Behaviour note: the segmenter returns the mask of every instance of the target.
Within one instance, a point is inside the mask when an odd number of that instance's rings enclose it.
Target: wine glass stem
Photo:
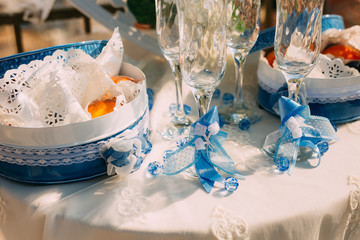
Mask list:
[[[291,79],[287,81],[288,87],[288,98],[295,101],[296,102],[298,102],[298,96],[301,86],[303,79],[304,78],[300,78],[296,79]]]
[[[173,120],[171,121],[176,125],[185,125],[189,122],[187,118],[183,108],[182,91],[182,76],[180,68],[180,64],[173,61],[169,61],[175,81],[176,99],[176,109]]]
[[[192,91],[198,108],[199,114],[199,118],[206,114],[209,109],[210,104],[214,89],[210,90],[192,88]]]
[[[235,93],[233,105],[234,108],[243,108],[243,97],[242,93],[243,83],[243,75],[244,65],[246,57],[246,52],[241,50],[234,50],[233,53],[234,64],[235,70]]]

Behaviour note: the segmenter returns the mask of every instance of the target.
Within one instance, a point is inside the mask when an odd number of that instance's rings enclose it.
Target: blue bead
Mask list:
[[[221,93],[219,89],[217,88],[216,88],[213,94],[213,98],[212,96],[213,99],[218,99],[219,98]]]
[[[151,153],[150,152],[152,149],[152,145],[150,141],[147,141],[147,146],[146,146],[142,149],[142,153],[145,154]]]
[[[177,141],[177,147],[179,147],[179,148],[183,146],[188,142],[188,138],[186,137],[182,138],[181,139]]]
[[[251,124],[249,120],[245,118],[241,120],[240,120],[238,124],[239,129],[243,131],[247,131],[250,127]]]
[[[233,94],[229,93],[224,93],[223,97],[222,98],[223,103],[226,104],[232,104],[234,100],[234,98]]]
[[[175,103],[171,103],[169,106],[169,113],[173,116],[175,113],[177,109],[176,110],[176,105]],[[191,107],[185,104],[183,106],[184,113],[187,115],[189,115],[191,111]]]
[[[149,111],[152,109],[154,104],[154,100],[152,95],[148,95],[148,103]]]
[[[230,191],[228,192],[232,192],[234,191],[238,188],[239,184],[237,179],[233,177],[228,177],[225,179],[224,186],[225,190]]]
[[[221,129],[224,125],[225,123],[225,120],[223,116],[219,114],[219,125]]]
[[[191,107],[185,104],[183,105],[184,113],[187,115],[189,115],[191,111]]]
[[[147,88],[147,94],[150,96],[154,96],[154,92],[151,88]]]
[[[142,157],[138,157],[136,162],[133,167],[133,170],[135,170],[139,169],[143,161],[143,158]]]
[[[322,155],[328,151],[329,147],[328,143],[326,142],[321,142],[317,144],[317,146],[319,150],[321,155]]]
[[[159,175],[163,173],[163,164],[162,166],[159,162],[155,161],[150,163],[149,162],[148,168],[149,169],[147,169],[150,174],[154,176]]]
[[[290,163],[290,161],[285,157],[280,157],[282,158],[277,158],[275,161],[276,166],[278,170],[283,172],[289,169]]]

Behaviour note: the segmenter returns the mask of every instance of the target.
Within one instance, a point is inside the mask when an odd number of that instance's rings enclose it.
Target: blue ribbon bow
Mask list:
[[[217,168],[229,174],[239,178],[244,179],[244,177],[236,170],[235,165],[230,156],[226,152],[222,146],[227,136],[225,132],[220,131],[217,107],[215,106],[206,114],[197,121],[191,125],[190,135],[187,141],[179,146],[179,148],[173,151],[166,151],[166,155],[164,157],[164,174],[171,175],[177,174],[185,170],[193,165],[195,165],[196,174],[206,191],[210,193],[215,183],[216,182],[224,183],[224,178],[214,169]]]
[[[321,156],[324,152],[322,146],[324,144],[337,139],[335,130],[330,122],[327,118],[318,116],[312,116],[308,105],[302,106],[294,101],[282,96],[279,100],[279,106],[281,122],[279,130],[268,135],[265,141],[265,145],[272,143],[276,143],[276,148],[274,156],[274,162],[280,171],[287,171],[290,176],[299,156],[299,147],[304,147],[310,149],[311,158],[314,152],[318,160],[317,166],[320,164]]]
[[[143,161],[143,155],[144,155],[150,152],[152,147],[150,143],[147,139],[145,135],[135,130],[127,130],[118,136],[111,139],[102,146],[99,150],[99,154],[106,160],[107,168],[107,174],[110,175],[117,174],[124,177],[137,170],[141,165]]]

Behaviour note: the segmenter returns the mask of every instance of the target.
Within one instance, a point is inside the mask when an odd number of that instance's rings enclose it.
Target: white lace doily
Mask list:
[[[334,29],[330,29],[322,33],[321,40],[321,47],[320,51],[323,51],[328,45],[335,44],[345,44],[351,46],[360,51],[360,26],[357,25],[343,30]]]
[[[346,66],[342,60],[338,58],[332,59],[331,59],[325,55],[321,54],[319,56],[318,62],[314,68],[308,76],[308,78],[327,78],[331,79],[349,77],[353,77],[358,76],[360,75],[358,70],[357,69]]]
[[[140,92],[141,85],[131,81],[125,81],[115,84],[110,77],[118,74],[121,66],[123,53],[123,47],[118,29],[115,29],[112,37],[96,60],[80,49],[71,49],[67,51],[61,50],[57,50],[50,56],[45,57],[44,60],[36,60],[26,64],[22,65],[17,69],[8,70],[0,81],[0,124],[25,127],[37,127],[56,126],[83,121],[91,119],[91,115],[87,111],[87,107],[91,102],[105,98],[116,98],[116,103],[115,110],[128,102],[132,101]]]

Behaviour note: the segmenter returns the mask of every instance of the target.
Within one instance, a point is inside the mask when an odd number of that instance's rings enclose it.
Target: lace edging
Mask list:
[[[247,222],[243,218],[236,216],[231,215],[228,211],[221,207],[216,207],[213,212],[212,218],[213,218],[211,226],[211,232],[217,239],[222,240],[230,240],[234,239],[243,240],[249,240],[248,227]]]
[[[125,130],[119,133],[115,136],[108,137],[107,139],[99,140],[95,142],[77,146],[43,149],[14,147],[0,144],[0,162],[24,166],[36,166],[40,167],[57,166],[63,166],[101,160],[102,162],[103,160],[99,153],[99,148],[110,139],[123,136],[125,134]],[[144,132],[143,130],[147,127],[148,117],[147,110],[142,117],[131,126],[126,129],[136,129],[140,132]]]

